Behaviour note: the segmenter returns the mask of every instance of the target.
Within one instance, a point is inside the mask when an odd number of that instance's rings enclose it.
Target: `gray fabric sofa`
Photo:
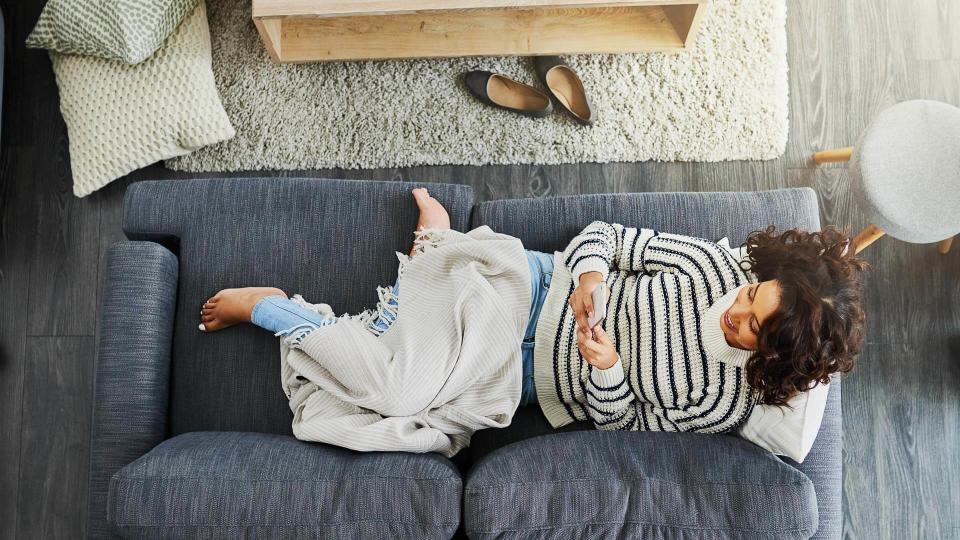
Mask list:
[[[735,436],[597,431],[583,422],[552,431],[537,407],[521,407],[508,429],[478,431],[469,447],[449,460],[437,454],[365,453],[293,439],[290,429],[291,415],[279,383],[278,345],[272,335],[247,325],[207,335],[196,330],[200,305],[212,293],[224,287],[270,284],[331,305],[338,312],[355,312],[376,303],[375,285],[392,282],[397,262],[391,253],[408,249],[417,215],[407,183],[272,178],[139,182],[127,189],[123,227],[129,240],[115,244],[107,253],[100,310],[88,512],[88,537],[317,538],[704,538],[839,538],[841,526],[841,385],[834,383],[819,436],[803,465],[779,458]],[[736,242],[763,225],[819,229],[816,196],[809,188],[749,193],[636,193],[483,202],[475,207],[470,187],[429,183],[430,190],[450,211],[453,227],[464,231],[482,224],[521,238],[529,249],[560,250],[586,223],[599,219]]]

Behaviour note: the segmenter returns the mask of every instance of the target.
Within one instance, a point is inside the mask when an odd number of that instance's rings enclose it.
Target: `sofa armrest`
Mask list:
[[[90,455],[90,472],[88,484],[87,538],[112,538],[106,515],[109,481],[113,474],[163,441],[166,433],[170,356],[178,277],[178,262],[173,253],[155,243],[123,241],[113,245],[106,254],[98,319],[98,337]]]
[[[843,531],[843,512],[842,489],[843,464],[842,453],[843,437],[841,387],[841,376],[834,375],[831,383],[826,406],[819,433],[810,451],[801,465],[788,457],[781,458],[784,462],[793,466],[804,473],[814,483],[819,507],[819,524],[816,534],[811,538],[816,540],[825,539],[841,539]]]

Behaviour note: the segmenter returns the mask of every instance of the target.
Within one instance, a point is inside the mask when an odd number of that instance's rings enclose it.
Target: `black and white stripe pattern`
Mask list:
[[[626,430],[689,431],[715,433],[730,431],[748,416],[755,399],[745,381],[743,365],[751,353],[727,346],[718,320],[743,285],[756,282],[756,276],[742,269],[726,248],[707,240],[595,221],[585,228],[558,258],[558,265],[538,325],[534,364],[538,401],[554,428],[578,420],[591,420],[598,429]],[[604,371],[584,362],[576,346],[575,325],[567,300],[584,272],[601,272],[610,290],[604,329],[610,334],[622,360]]]

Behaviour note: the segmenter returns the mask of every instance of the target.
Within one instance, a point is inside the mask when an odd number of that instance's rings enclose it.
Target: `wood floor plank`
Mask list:
[[[11,148],[4,148],[0,158],[0,487],[0,538],[14,538],[18,523],[17,500],[19,492],[19,473],[20,469],[23,383],[26,325],[24,309],[28,302],[29,258],[35,225],[32,221],[33,198],[31,191],[20,189],[16,182],[21,156],[38,157],[33,149],[20,148],[15,151]]]
[[[66,141],[64,137],[51,145],[56,157],[39,162],[41,169],[39,177],[50,183],[47,190],[38,197],[36,218],[38,226],[31,269],[28,335],[37,336],[94,335],[99,254],[99,201],[95,198],[77,199],[72,192],[72,178],[69,171]]]
[[[5,66],[4,91],[4,123],[15,128],[3,131],[4,144],[11,144],[19,146],[47,145],[51,139],[63,135],[64,123],[60,114],[58,93],[47,52],[42,50],[26,49],[24,42],[40,15],[44,2],[30,1],[3,1],[6,27],[7,61]]]
[[[960,460],[956,459],[960,442],[958,431],[960,424],[960,334],[958,325],[949,339],[936,341],[937,345],[917,350],[909,346],[900,358],[916,358],[919,351],[924,363],[932,363],[932,369],[917,369],[919,375],[916,410],[919,416],[912,434],[916,444],[915,460],[917,464],[919,501],[922,506],[922,515],[917,532],[919,538],[960,538],[960,496],[957,489],[944,489],[944,479],[960,479]],[[913,368],[908,363],[903,369]]]
[[[4,144],[16,149],[33,149],[28,154],[14,157],[18,165],[12,172],[13,180],[21,184],[16,189],[32,194],[37,202],[31,219],[36,234],[29,238],[32,246],[30,281],[20,285],[30,290],[30,300],[25,306],[27,321],[27,335],[93,335],[96,293],[99,205],[90,199],[78,199],[73,196],[66,128],[59,110],[58,94],[47,51],[25,49],[24,41],[39,15],[43,2],[17,2],[7,6],[10,35],[10,68],[17,76],[6,78],[12,85],[5,94],[5,112],[13,112],[10,118],[3,119],[14,127],[4,130]]]
[[[841,2],[813,1],[789,2],[787,24],[790,103],[790,137],[786,159],[790,168],[810,166],[810,157],[814,151],[850,145],[849,138],[840,126],[849,120],[839,115],[847,103],[842,87],[847,55],[831,56],[849,29],[845,24],[840,10]]]
[[[95,341],[93,337],[32,337],[27,339],[24,372],[24,410],[29,412],[23,419],[20,479],[18,539],[74,539],[82,537],[85,525],[86,488],[88,469]]]
[[[911,3],[903,9],[905,23],[912,29],[913,41],[912,45],[914,57],[919,60],[960,60],[960,32],[956,32],[956,25],[960,20],[960,4],[954,0],[925,0]]]
[[[844,490],[847,495],[846,527],[853,538],[955,538],[956,510],[953,486],[960,473],[957,460],[946,457],[956,455],[958,436],[955,423],[960,405],[960,356],[941,340],[921,344],[869,344],[859,360],[860,365],[844,382],[845,413],[858,418],[856,423],[845,422],[844,445]]]

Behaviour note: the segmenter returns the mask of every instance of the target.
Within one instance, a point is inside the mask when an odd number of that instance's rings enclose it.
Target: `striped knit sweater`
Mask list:
[[[745,284],[758,282],[756,276],[740,268],[733,256],[723,247],[707,240],[596,221],[585,228],[557,258],[553,279],[537,326],[534,367],[537,396],[544,413],[554,428],[576,421],[591,420],[598,429],[675,431],[717,433],[730,431],[749,416],[756,398],[746,383],[744,366],[751,352],[728,346],[720,326],[720,316],[734,301],[737,293]],[[596,368],[584,360],[577,349],[574,315],[567,302],[579,282],[580,274],[593,271],[602,273],[610,291],[604,326],[621,358],[607,370]]]

